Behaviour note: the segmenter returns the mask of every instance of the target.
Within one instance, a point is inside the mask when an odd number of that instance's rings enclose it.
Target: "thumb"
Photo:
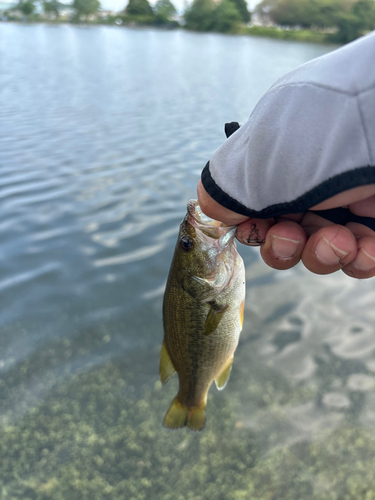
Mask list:
[[[249,218],[249,217],[239,214],[228,209],[221,205],[212,198],[207,192],[203,186],[203,185],[200,179],[197,188],[197,192],[199,204],[202,211],[209,217],[213,219],[218,220],[228,225],[237,225],[243,222]]]

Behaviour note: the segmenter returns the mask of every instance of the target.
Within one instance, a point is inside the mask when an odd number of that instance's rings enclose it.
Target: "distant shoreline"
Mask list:
[[[327,33],[303,29],[299,30],[277,28],[271,27],[253,26],[251,27],[246,27],[242,28],[239,34],[262,37],[294,41],[315,43],[336,44],[332,39],[332,35]]]
[[[310,30],[304,30],[284,29],[279,27],[247,26],[242,26],[238,31],[226,34],[233,35],[248,36],[268,38],[283,40],[302,42],[306,42],[322,44],[338,44],[331,40],[331,34],[324,33]],[[107,22],[103,20],[97,21],[91,21],[76,23],[66,20],[31,20],[25,21],[12,19],[7,21],[0,21],[0,23],[13,23],[23,25],[37,24],[56,25],[68,25],[85,27],[108,26],[112,26],[118,28],[141,29],[153,29],[166,31],[175,30],[181,30],[196,33],[200,33],[213,34],[211,33],[224,34],[211,31],[197,31],[187,30],[182,26],[163,26],[153,25],[131,24],[125,24],[119,25],[114,22]]]

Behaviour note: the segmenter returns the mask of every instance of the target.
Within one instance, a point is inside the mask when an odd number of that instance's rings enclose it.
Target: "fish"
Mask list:
[[[228,226],[205,215],[202,211],[197,200],[189,200],[187,207],[187,213],[180,225],[179,233],[166,285],[163,302],[163,316],[164,336],[160,357],[159,375],[163,385],[177,372],[179,380],[179,390],[163,419],[163,427],[170,429],[177,429],[185,427],[193,431],[202,431],[206,422],[206,405],[208,391],[214,380],[219,391],[224,388],[230,375],[234,353],[237,347],[243,323],[245,296],[245,270],[242,258],[237,251],[235,241],[236,226]]]

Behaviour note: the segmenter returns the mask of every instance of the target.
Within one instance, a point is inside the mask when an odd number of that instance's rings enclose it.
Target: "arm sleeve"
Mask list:
[[[304,64],[275,83],[257,104],[248,121],[229,137],[214,154],[202,172],[202,182],[207,192],[218,202],[229,209],[250,217],[269,218],[289,213],[303,212],[320,202],[347,189],[375,182],[375,32],[324,56]]]

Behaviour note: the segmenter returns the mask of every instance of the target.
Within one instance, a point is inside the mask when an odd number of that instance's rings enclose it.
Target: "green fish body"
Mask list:
[[[179,378],[179,390],[164,418],[163,425],[168,428],[175,429],[186,426],[195,431],[201,431],[205,424],[205,411],[208,390],[215,379],[217,389],[223,389],[229,377],[234,354],[242,327],[245,295],[245,272],[242,258],[237,252],[234,240],[236,227],[228,226],[209,218],[203,214],[196,200],[189,200],[187,214],[181,224],[164,296],[163,309],[164,337],[160,359],[160,378],[164,385],[176,371]]]

